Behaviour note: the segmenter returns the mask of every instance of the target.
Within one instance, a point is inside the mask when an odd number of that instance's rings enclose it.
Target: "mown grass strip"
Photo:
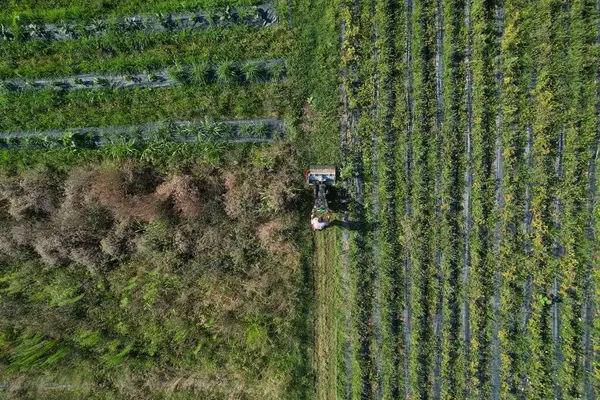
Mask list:
[[[161,33],[150,35],[140,33],[130,36],[117,35],[74,42],[57,42],[46,44],[41,42],[11,43],[0,46],[0,79],[19,79],[63,76],[87,73],[134,73],[141,70],[154,70],[168,68],[178,63],[186,64],[213,63],[239,59],[241,54],[248,59],[260,59],[281,58],[288,55],[291,37],[291,32],[281,26],[259,29],[251,27],[237,26],[231,28],[171,34]]]
[[[5,131],[61,129],[85,126],[99,126],[128,125],[133,121],[141,123],[159,120],[193,120],[207,117],[214,119],[237,119],[281,116],[287,111],[289,97],[285,91],[288,86],[285,82],[245,85],[212,85],[201,87],[180,87],[131,89],[126,91],[114,90],[73,91],[64,93],[48,91],[21,94],[14,96],[0,96],[0,114],[4,115],[0,122],[0,130]]]
[[[315,232],[315,255],[313,273],[315,296],[315,326],[314,365],[316,381],[316,391],[318,399],[335,399],[337,392],[338,365],[337,352],[340,345],[337,340],[340,336],[338,331],[341,327],[337,311],[339,306],[340,284],[338,251],[334,250],[339,248],[338,238],[339,234],[336,229],[328,229],[322,232]]]
[[[0,12],[0,23],[11,23],[15,15],[22,15],[29,18],[42,19],[50,23],[73,20],[91,20],[97,18],[107,18],[125,15],[133,15],[137,13],[147,14],[154,13],[173,13],[191,11],[204,8],[248,6],[265,3],[261,0],[181,0],[177,1],[169,0],[150,1],[146,0],[105,0],[101,1],[89,0],[9,0]]]

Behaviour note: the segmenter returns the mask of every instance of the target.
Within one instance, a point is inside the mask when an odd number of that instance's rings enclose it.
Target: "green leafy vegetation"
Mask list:
[[[0,132],[11,132],[0,140],[0,289],[0,386],[16,397],[325,399],[596,398],[600,392],[597,356],[600,341],[598,251],[598,164],[600,88],[600,6],[596,0],[540,0],[407,0],[275,1],[277,25],[245,24],[236,6],[258,6],[254,0],[112,1],[12,1],[0,14],[0,78],[6,82],[30,82],[26,91],[5,85],[0,94]],[[302,182],[302,171],[310,164],[335,164],[340,176],[328,195],[335,222],[323,232],[309,232],[307,220],[313,200]],[[169,87],[115,88],[105,76],[138,77],[158,84],[166,78]],[[86,74],[98,77],[93,90],[67,90],[58,79]],[[178,29],[175,14],[205,9],[201,29]],[[45,23],[59,24],[67,40],[43,40]],[[137,16],[152,16],[162,26],[155,30]],[[34,87],[34,79],[49,79],[47,88]],[[78,20],[87,23],[92,32],[82,32]]]

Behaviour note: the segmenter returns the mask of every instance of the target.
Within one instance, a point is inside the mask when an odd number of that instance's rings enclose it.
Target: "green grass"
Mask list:
[[[5,116],[0,123],[0,131],[28,130],[45,130],[66,128],[140,124],[149,122],[162,121],[203,119],[235,119],[282,116],[288,111],[289,101],[286,92],[287,83],[265,83],[245,85],[211,85],[200,87],[184,87],[121,89],[110,90],[72,91],[65,94],[50,90],[41,92],[33,92],[0,98],[0,113]]]
[[[78,41],[45,43],[37,42],[17,43],[13,42],[0,46],[0,79],[23,77],[33,78],[47,76],[60,76],[94,72],[129,73],[146,69],[159,69],[178,63],[204,60],[212,62],[224,61],[229,59],[280,58],[287,54],[286,48],[291,44],[291,34],[282,27],[273,27],[262,29],[243,26],[236,26],[226,29],[212,29],[201,31],[183,32],[172,35],[160,33],[150,35],[140,34],[129,36],[109,36],[101,38]]]
[[[104,18],[144,14],[171,13],[209,9],[217,7],[254,5],[263,3],[258,0],[194,0],[170,1],[128,0],[124,1],[116,0],[46,0],[42,1],[28,0],[21,1],[13,0],[7,0],[9,4],[0,11],[0,23],[10,23],[15,15],[39,18],[49,23],[73,20],[88,20],[96,18]]]

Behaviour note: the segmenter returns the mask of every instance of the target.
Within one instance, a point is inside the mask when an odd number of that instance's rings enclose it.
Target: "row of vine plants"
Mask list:
[[[596,398],[599,380],[593,364],[598,344],[598,280],[597,191],[599,60],[599,7],[594,0],[528,2],[523,0],[445,0],[439,1],[407,0],[375,2],[345,1],[341,13],[346,35],[343,45],[342,84],[348,95],[348,145],[343,175],[350,189],[351,259],[355,298],[352,306],[355,325],[351,333],[354,362],[352,391],[340,393],[368,398]]]

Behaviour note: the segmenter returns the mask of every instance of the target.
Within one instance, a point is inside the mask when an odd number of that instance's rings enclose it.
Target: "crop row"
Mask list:
[[[90,148],[112,145],[121,145],[157,141],[191,142],[196,141],[227,141],[240,142],[251,141],[255,142],[273,140],[279,138],[283,135],[283,121],[274,119],[227,121],[217,122],[208,120],[200,121],[179,121],[159,123],[153,123],[140,126],[126,126],[95,128],[79,128],[62,131],[0,133],[0,149],[15,150],[20,149]]]
[[[441,234],[439,247],[442,253],[441,268],[443,279],[442,285],[444,318],[441,325],[442,347],[440,356],[442,360],[441,383],[438,398],[459,398],[464,395],[467,369],[465,361],[465,349],[468,345],[461,330],[461,304],[464,300],[465,287],[461,275],[465,266],[464,228],[464,212],[466,207],[463,201],[465,186],[464,178],[466,170],[466,149],[467,143],[465,130],[468,130],[465,95],[467,96],[465,85],[466,79],[465,50],[467,41],[468,29],[465,25],[465,0],[449,0],[442,3],[443,12],[442,16],[445,35],[443,39],[443,72],[442,76],[444,115],[442,129],[444,136],[442,147],[443,158],[440,163],[442,170],[440,187],[442,202],[441,207]]]
[[[528,164],[527,138],[529,127],[531,123],[528,110],[528,100],[530,96],[533,71],[532,56],[531,24],[527,19],[531,17],[531,10],[523,2],[506,2],[506,27],[501,46],[503,58],[502,72],[503,76],[501,107],[503,115],[501,127],[502,131],[503,159],[506,172],[502,181],[504,204],[499,216],[501,223],[500,262],[504,284],[501,291],[502,327],[500,334],[502,352],[505,356],[502,371],[502,379],[505,383],[502,388],[502,397],[518,395],[525,392],[525,384],[528,373],[528,361],[529,333],[523,317],[527,298],[526,284],[530,273],[527,268],[521,268],[528,262],[527,245],[527,234],[524,228],[527,211],[527,171],[531,168]]]
[[[173,32],[185,30],[201,29],[218,26],[225,27],[237,24],[241,24],[253,26],[269,26],[278,22],[278,18],[273,8],[268,5],[232,8],[234,7],[217,8],[194,13],[168,14],[158,14],[154,16],[134,16],[105,20],[99,19],[78,23],[74,21],[66,21],[59,24],[49,24],[39,20],[17,15],[11,27],[0,23],[0,40],[6,42],[15,40],[20,42],[33,40],[54,41],[60,41],[75,40],[106,35],[125,35],[140,32]]]
[[[278,81],[282,79],[285,73],[285,63],[281,60],[275,60],[257,61],[253,60],[242,63],[230,61],[215,65],[204,63],[196,65],[180,65],[167,70],[154,71],[142,74],[131,74],[116,76],[97,74],[78,75],[67,78],[35,79],[31,80],[14,80],[1,82],[0,90],[11,92],[26,90],[57,90],[62,91],[80,89],[120,88],[139,87],[159,87],[172,86],[176,84],[189,85],[203,85],[215,83],[225,84],[242,83],[259,83],[267,81]]]
[[[357,228],[350,233],[349,242],[350,247],[349,260],[349,267],[353,278],[355,301],[352,305],[353,325],[350,337],[352,341],[353,373],[350,383],[350,393],[346,393],[346,397],[368,397],[372,396],[376,379],[372,350],[374,331],[372,315],[373,299],[373,289],[371,277],[372,265],[366,234],[365,196],[364,179],[365,167],[363,147],[364,143],[361,129],[366,117],[359,106],[366,95],[362,78],[363,61],[365,57],[362,38],[363,34],[361,20],[363,8],[368,2],[363,3],[357,0],[343,2],[341,14],[345,40],[342,44],[342,90],[347,98],[344,111],[347,125],[342,168],[342,175],[347,189],[348,201],[348,222]]]
[[[405,43],[397,43],[405,27],[401,20],[403,7],[394,1],[387,1],[376,4],[374,23],[376,53],[375,64],[376,76],[375,109],[374,118],[376,119],[372,146],[377,155],[373,160],[373,179],[377,184],[373,186],[373,195],[372,222],[375,226],[373,235],[374,257],[376,272],[376,299],[381,317],[380,335],[376,336],[381,366],[379,373],[377,398],[398,398],[405,390],[406,385],[403,377],[404,327],[401,323],[404,291],[403,287],[404,279],[401,260],[397,256],[403,252],[398,234],[401,227],[397,220],[397,209],[403,207],[402,186],[398,184],[402,178],[403,162],[399,154],[399,132],[403,131],[402,127],[397,125],[396,116],[400,115],[398,104],[404,104],[402,96],[403,78],[401,73],[403,62],[397,64],[397,60],[401,60]]]

